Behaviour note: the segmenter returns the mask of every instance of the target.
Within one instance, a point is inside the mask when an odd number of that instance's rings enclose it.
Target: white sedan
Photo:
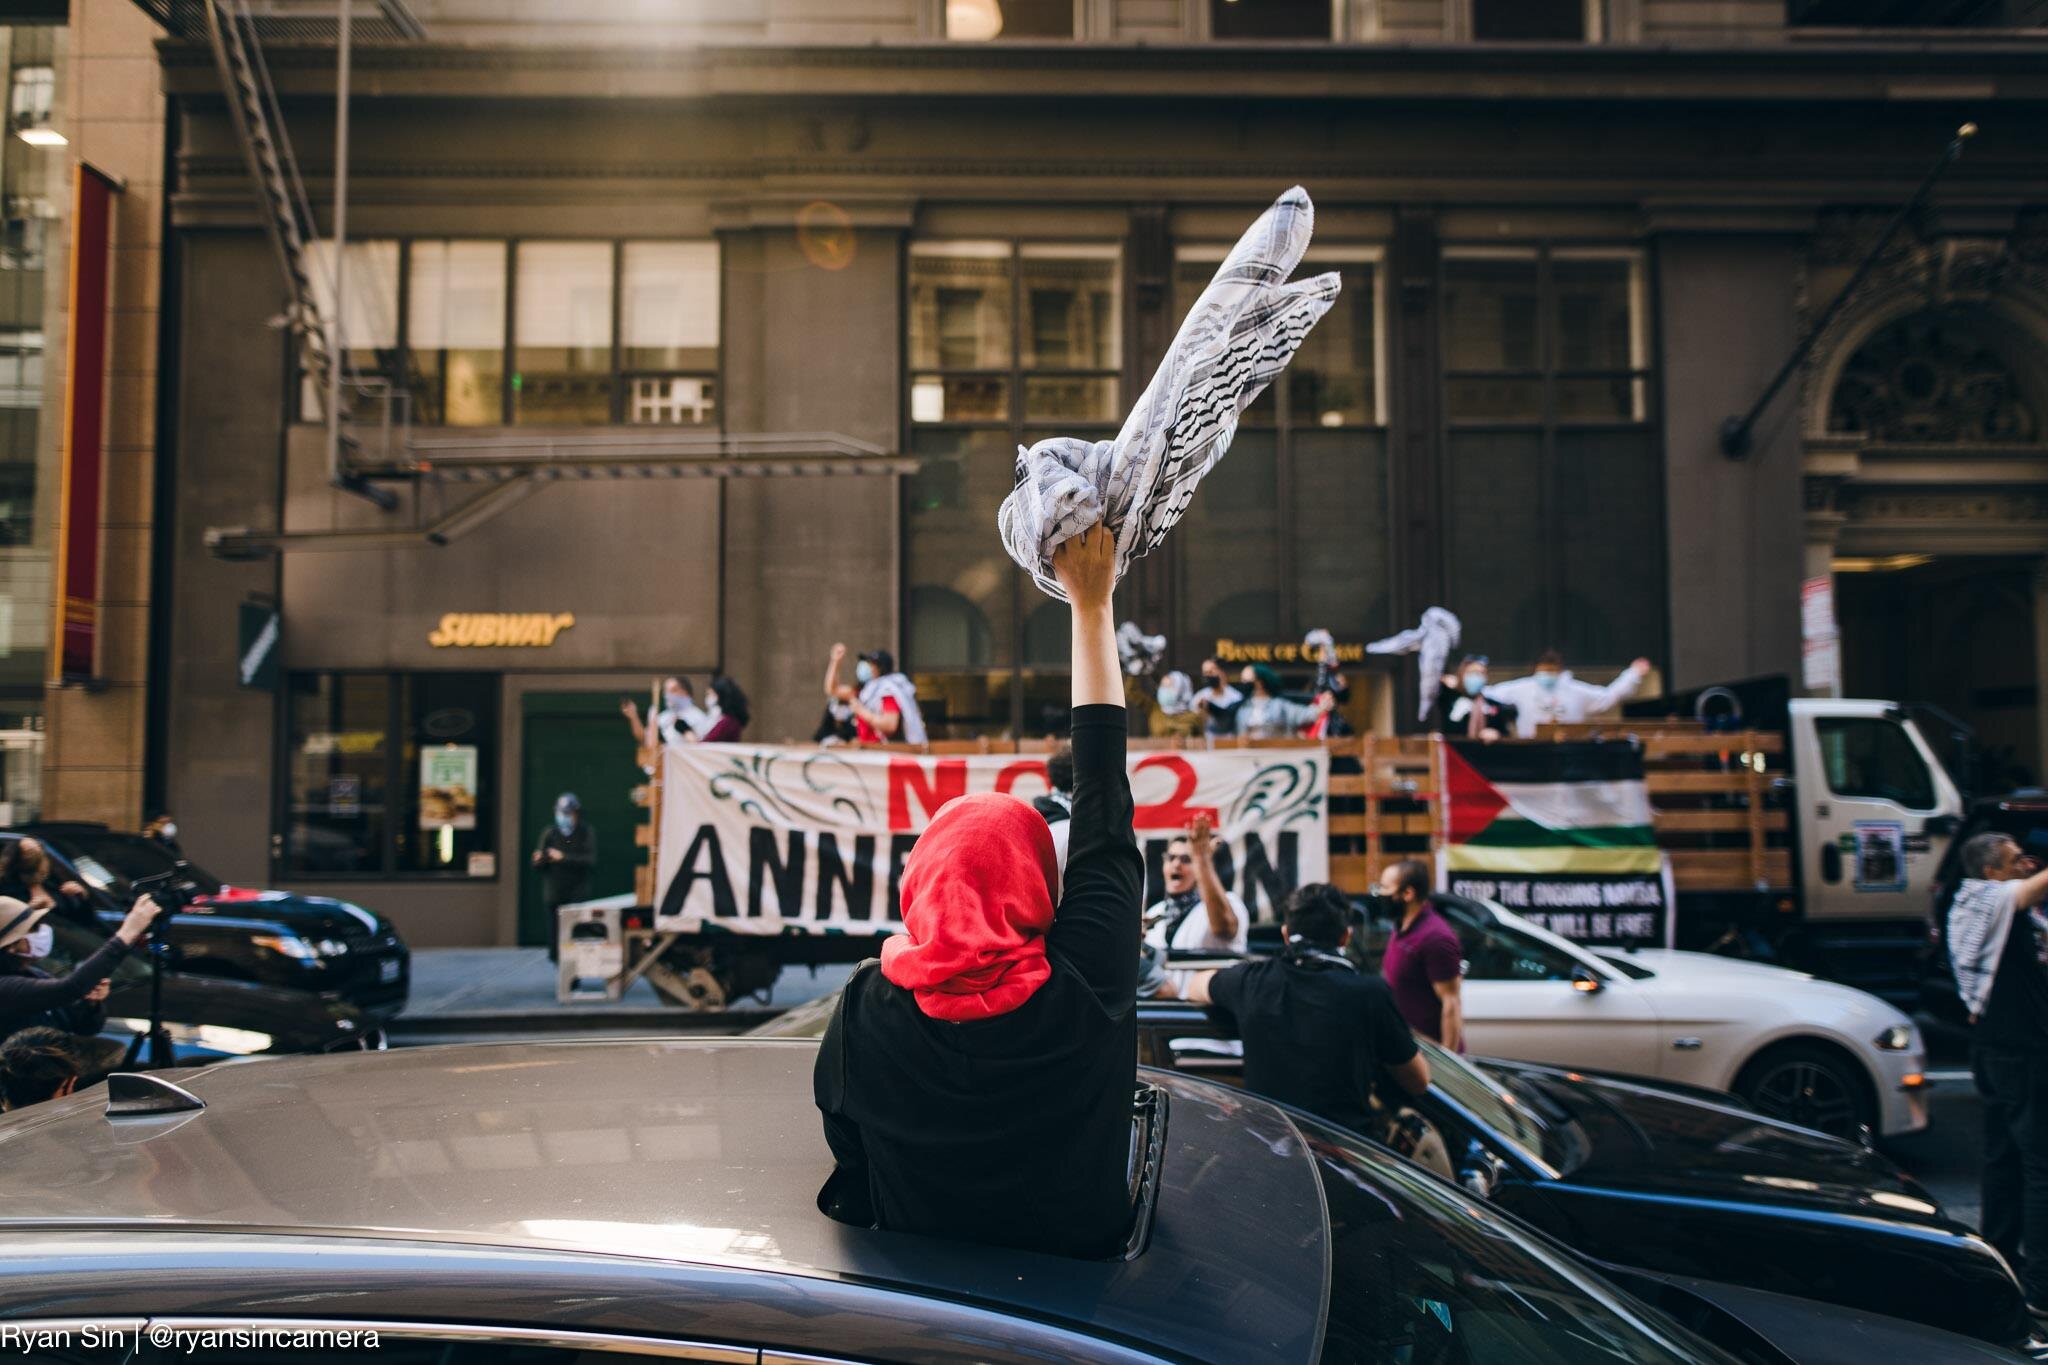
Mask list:
[[[1840,1136],[1855,1137],[1864,1126],[1880,1137],[1919,1131],[1928,1123],[1924,1043],[1909,1017],[1876,996],[1788,969],[1707,954],[1666,950],[1593,950],[1571,943],[1489,902],[1439,895],[1435,904],[1459,933],[1467,957],[1463,997],[1469,1054],[1650,1077],[1737,1094],[1762,1113]]]

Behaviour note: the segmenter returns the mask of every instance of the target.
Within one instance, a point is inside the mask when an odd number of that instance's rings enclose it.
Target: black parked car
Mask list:
[[[162,988],[164,1028],[180,1066],[198,1065],[233,1057],[382,1049],[385,1043],[381,1027],[347,1002],[284,988],[165,970]],[[151,970],[146,952],[137,951],[124,958],[114,971],[106,1007],[108,1022],[102,1035],[131,1048],[131,1056],[141,1063],[148,1058],[133,1040],[147,1029],[151,1003]],[[108,935],[97,924],[55,913],[44,920],[53,929],[53,951],[42,965],[54,973],[66,972],[99,948]]]
[[[375,1331],[376,1346],[346,1353],[308,1334],[312,1358],[504,1365],[665,1358],[725,1362],[1225,1362],[1229,1365],[1400,1362],[1404,1365],[1689,1365],[2014,1360],[2012,1353],[1916,1324],[1683,1277],[1622,1272],[1625,1284],[1541,1234],[1364,1140],[1226,1088],[1166,1072],[1142,1072],[1133,1107],[1128,1244],[1122,1256],[1086,1261],[840,1225],[815,1203],[832,1163],[810,1095],[815,1046],[803,1040],[725,1039],[462,1046],[278,1061],[116,1081],[0,1120],[0,1320],[12,1334],[48,1332],[42,1359],[88,1364],[189,1359],[171,1333],[237,1327],[306,1334]],[[237,1360],[292,1358],[262,1348]]]
[[[1433,1074],[1428,1096],[1387,1106],[1377,1140],[1596,1259],[1662,1272],[1701,1276],[1886,1313],[2014,1347],[2027,1343],[2032,1332],[2023,1292],[2002,1256],[1969,1228],[1947,1217],[1927,1191],[1875,1150],[1750,1112],[1728,1096],[1508,1061],[1469,1061],[1420,1038]],[[1218,1040],[1203,1010],[1176,1002],[1147,1002],[1140,1010],[1141,1058],[1235,1083],[1242,1071],[1238,1044]]]
[[[0,832],[0,845],[31,835],[50,851],[60,880],[75,879],[93,891],[91,911],[108,930],[118,925],[133,898],[134,881],[172,871],[191,899],[190,907],[170,920],[166,937],[180,972],[314,992],[350,1004],[374,1020],[385,1021],[403,1011],[409,992],[410,952],[389,920],[361,906],[335,899],[229,886],[145,836],[84,822],[47,822]]]
[[[2048,867],[2048,792],[2029,790],[1974,802],[1958,835],[1951,843],[1936,874],[1930,908],[1927,951],[1923,954],[1919,1009],[1939,1022],[1957,1028],[1968,1028],[1968,1019],[1956,991],[1946,943],[1946,918],[1961,877],[1961,848],[1972,836],[1993,831],[2010,835],[2026,855]]]
[[[1418,1037],[1433,1072],[1428,1096],[1381,1106],[1385,1124],[1367,1137],[1603,1262],[1749,1286],[1902,1317],[2008,1346],[2028,1345],[2032,1331],[2023,1292],[2002,1256],[1969,1228],[1948,1218],[1925,1189],[1872,1149],[1755,1114],[1718,1092],[1497,1060],[1468,1061]],[[1237,1084],[1243,1068],[1239,1044],[1220,1038],[1202,1008],[1175,1001],[1143,1001],[1139,1008],[1140,1062]],[[837,998],[836,992],[800,1005],[751,1031],[756,1036],[821,1036]]]

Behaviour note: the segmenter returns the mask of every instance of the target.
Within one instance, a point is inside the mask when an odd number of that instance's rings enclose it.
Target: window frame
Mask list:
[[[506,855],[498,848],[502,791],[479,793],[477,829],[490,835],[488,852],[494,860],[490,875],[472,875],[466,867],[435,870],[407,869],[399,865],[399,822],[417,813],[405,794],[417,776],[409,771],[406,754],[411,732],[407,709],[413,693],[408,681],[418,676],[451,675],[487,680],[491,702],[490,728],[491,786],[503,788],[504,782],[504,674],[476,669],[351,669],[288,669],[274,706],[271,867],[274,878],[304,881],[368,882],[449,881],[495,885],[505,873]],[[386,681],[384,782],[387,818],[377,846],[378,866],[373,870],[349,871],[298,870],[292,859],[291,838],[294,679],[382,678]]]
[[[1071,24],[1069,33],[1064,37],[1003,38],[999,36],[989,39],[956,38],[948,32],[946,0],[927,0],[932,4],[934,13],[934,31],[940,40],[949,43],[992,45],[1008,42],[1035,42],[1054,43],[1083,41],[1091,34],[1090,15],[1100,0],[1071,0]]]
[[[1665,486],[1661,339],[1656,311],[1658,257],[1648,239],[1527,236],[1496,241],[1448,240],[1440,244],[1436,265],[1437,308],[1439,480],[1447,504],[1439,542],[1448,547],[1458,535],[1448,508],[1460,436],[1485,433],[1535,435],[1538,445],[1539,523],[1550,529],[1545,548],[1556,548],[1563,464],[1560,446],[1573,435],[1637,435],[1648,444],[1644,457],[1656,473],[1657,496],[1651,509],[1661,545],[1653,570],[1667,596],[1669,529],[1663,501]],[[1451,264],[1457,260],[1533,259],[1537,267],[1537,364],[1536,368],[1453,369],[1450,354],[1450,310],[1447,300]],[[1554,263],[1558,260],[1630,260],[1631,351],[1641,359],[1627,369],[1565,369],[1558,364],[1559,314]],[[1541,396],[1536,415],[1522,418],[1459,418],[1453,410],[1452,387],[1458,379],[1521,378],[1539,381]],[[1634,386],[1636,410],[1633,418],[1601,421],[1559,416],[1557,397],[1558,381],[1625,379]],[[1563,555],[1546,552],[1543,565],[1543,639],[1560,641],[1567,588]],[[1669,611],[1661,613],[1653,637],[1637,652],[1659,658],[1669,641]],[[1589,658],[1588,663],[1605,664],[1621,661]]]
[[[1936,774],[1938,765],[1915,743],[1912,733],[1899,720],[1879,715],[1815,716],[1815,743],[1820,752],[1821,777],[1830,795],[1839,800],[1881,802],[1915,815],[1931,815],[1939,810],[1942,795]],[[1828,738],[1859,726],[1887,726],[1919,763],[1925,784],[1926,805],[1910,804],[1897,795],[1874,791],[1850,791],[1837,787],[1829,761]]]
[[[1120,236],[1011,234],[907,236],[901,249],[902,315],[900,344],[903,361],[899,417],[911,453],[916,455],[918,433],[1002,432],[1011,449],[1056,435],[1102,440],[1114,436],[1126,413],[1132,352],[1134,291],[1128,240]],[[1010,300],[1007,362],[1004,367],[915,367],[912,340],[913,263],[920,243],[1000,243],[1006,246]],[[1027,248],[1109,247],[1115,251],[1117,312],[1116,335],[1118,365],[1114,369],[1066,367],[1040,368],[1025,366],[1028,297],[1023,266]],[[906,673],[956,677],[1007,678],[1010,734],[1024,734],[1027,684],[1041,677],[1066,677],[1067,669],[1034,664],[1025,654],[1030,582],[1023,570],[1009,566],[1010,618],[1008,663],[985,667],[925,667],[909,655],[912,595],[921,585],[911,576],[911,480],[899,480],[900,555],[906,570],[899,574],[898,606],[904,656],[900,662]],[[955,376],[1001,378],[1009,388],[1004,418],[916,421],[913,416],[913,395],[918,379],[935,377],[942,383]],[[1095,422],[1049,416],[1032,419],[1025,402],[1027,378],[1079,378],[1109,379],[1115,386],[1114,415]]]
[[[1297,591],[1299,526],[1294,473],[1295,434],[1328,430],[1314,422],[1295,419],[1289,371],[1284,371],[1268,390],[1274,403],[1272,425],[1241,425],[1239,430],[1271,434],[1274,440],[1275,494],[1278,523],[1275,572],[1283,607],[1271,630],[1275,639],[1299,638],[1305,630],[1325,623],[1303,621]],[[1372,421],[1333,429],[1377,433],[1382,449],[1381,493],[1392,516],[1394,460],[1389,412],[1388,258],[1388,242],[1333,240],[1311,245],[1297,270],[1297,276],[1370,265],[1372,276],[1373,408]],[[1202,640],[1204,652],[1214,645],[1193,613],[1187,581],[1189,544],[1184,536],[1167,542],[1172,549],[1171,640]],[[1233,243],[1191,239],[1172,243],[1170,272],[1176,276],[1183,263],[1221,263]],[[1169,310],[1176,319],[1186,316],[1179,306],[1178,279],[1169,278]],[[1384,566],[1391,584],[1394,565],[1390,561]],[[1391,535],[1382,552],[1391,555]]]
[[[491,425],[539,430],[591,430],[590,425],[519,423],[514,380],[519,343],[517,328],[519,253],[522,245],[542,243],[607,244],[611,253],[610,390],[606,427],[676,425],[629,422],[628,388],[635,379],[691,379],[709,381],[713,390],[713,420],[680,429],[723,434],[726,421],[724,325],[727,305],[724,242],[718,235],[668,237],[541,234],[502,237],[440,234],[368,234],[348,241],[351,248],[367,242],[396,242],[398,249],[395,366],[361,373],[364,379],[384,381],[410,401],[414,393],[411,309],[415,244],[476,241],[504,247],[500,401],[497,423],[454,428],[460,430],[488,429]],[[651,370],[625,367],[623,329],[626,247],[640,243],[709,243],[717,248],[718,337],[716,362],[708,369]],[[311,395],[303,373],[295,389],[298,423],[318,422],[319,395]],[[445,386],[445,361],[437,373]],[[429,424],[438,429],[446,426],[445,421]],[[422,425],[413,412],[413,426]]]
[[[1455,37],[1469,42],[1516,46],[1547,43],[1555,45],[1568,43],[1597,44],[1609,42],[1617,26],[1606,11],[1616,0],[1580,0],[1583,30],[1581,38],[1575,40],[1482,38],[1477,35],[1477,0],[1456,0],[1449,13],[1450,20],[1459,27]]]

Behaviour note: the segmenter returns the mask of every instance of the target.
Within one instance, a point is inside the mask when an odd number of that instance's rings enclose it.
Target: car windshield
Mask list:
[[[122,897],[129,896],[134,881],[176,870],[177,856],[144,836],[107,830],[66,830],[48,837],[51,845],[70,860],[87,883]],[[187,863],[186,878],[196,884],[202,894],[217,894],[221,885],[202,870]]]
[[[1609,1362],[1654,1365],[1731,1360],[1717,1348],[1599,1277],[1572,1256],[1452,1187],[1334,1127],[1295,1114],[1320,1169],[1331,1227],[1332,1265],[1328,1318],[1321,1360],[1326,1365],[1397,1361],[1409,1365],[1495,1360],[1557,1365]]]
[[[1433,1087],[1504,1139],[1514,1144],[1524,1155],[1537,1160],[1559,1174],[1568,1173],[1584,1160],[1591,1146],[1579,1124],[1542,1095],[1511,1076],[1497,1074],[1474,1065],[1423,1037],[1416,1040],[1427,1058]]]

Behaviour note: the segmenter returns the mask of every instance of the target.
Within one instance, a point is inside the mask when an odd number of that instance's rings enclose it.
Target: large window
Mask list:
[[[499,678],[493,674],[425,672],[406,674],[307,673],[290,675],[285,702],[286,749],[278,842],[286,874],[304,876],[494,876],[497,775]]]
[[[1902,725],[1884,718],[1824,718],[1816,721],[1816,732],[1829,790],[1836,796],[1888,801],[1913,811],[1933,809],[1938,798],[1930,769]]]
[[[1578,42],[1598,37],[1597,27],[1601,5],[1593,0],[1470,0],[1473,38],[1477,41],[1537,41]]]
[[[947,38],[957,41],[983,41],[1072,39],[1076,33],[1076,0],[944,0],[944,31]]]
[[[1442,339],[1447,429],[1445,564],[1449,603],[1464,620],[1464,646],[1512,665],[1531,663],[1545,648],[1556,647],[1581,664],[1616,663],[1660,651],[1664,621],[1662,481],[1653,421],[1646,266],[1639,251],[1606,247],[1528,246],[1447,249],[1444,260]]]
[[[911,441],[922,467],[905,485],[904,666],[917,674],[935,736],[1056,728],[1064,719],[1067,636],[1064,608],[1037,592],[1013,566],[991,533],[997,507],[1012,485],[1016,448],[1054,434],[1097,439],[1113,436],[1122,412],[1123,321],[1121,248],[1115,243],[1048,243],[999,240],[948,240],[915,242],[910,250],[907,304]]]
[[[504,241],[420,239],[352,241],[347,252],[345,329],[350,357],[358,372],[411,392],[415,424],[433,426],[660,424],[692,426],[716,425],[720,322],[720,256],[715,241]],[[324,312],[332,308],[331,243],[313,244],[315,294]],[[317,416],[322,396],[305,387],[304,415]]]
[[[1207,0],[1211,36],[1217,40],[1234,41],[1329,39],[1333,36],[1334,9],[1332,0]]]
[[[1229,452],[1204,480],[1175,536],[1179,619],[1172,637],[1182,658],[1212,647],[1217,639],[1298,638],[1307,628],[1326,627],[1342,639],[1375,638],[1388,626],[1387,473],[1380,336],[1382,315],[1381,272],[1376,248],[1312,247],[1299,273],[1339,270],[1344,288],[1332,310],[1311,331],[1282,378],[1247,410]],[[1175,317],[1183,317],[1217,270],[1226,248],[1182,246],[1176,256]]]

